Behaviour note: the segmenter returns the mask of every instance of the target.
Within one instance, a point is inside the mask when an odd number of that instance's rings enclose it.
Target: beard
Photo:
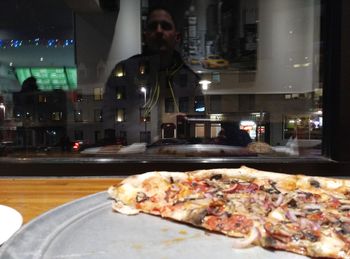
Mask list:
[[[170,43],[162,38],[157,38],[153,39],[150,39],[147,43],[147,49],[150,51],[154,53],[162,53],[171,52],[175,49],[169,44]]]

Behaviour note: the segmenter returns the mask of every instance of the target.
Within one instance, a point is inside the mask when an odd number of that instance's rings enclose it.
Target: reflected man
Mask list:
[[[199,78],[183,61],[180,54],[176,49],[181,40],[181,35],[177,28],[174,17],[169,10],[163,7],[152,8],[149,13],[144,34],[145,50],[142,54],[136,55],[117,64],[108,79],[104,94],[103,116],[105,133],[105,138],[112,144],[116,136],[127,138],[129,145],[133,142],[146,142],[160,137],[162,124],[169,123],[176,123],[176,114],[183,112],[192,112],[179,104],[179,99],[188,100],[188,104],[192,103],[195,96],[202,95],[198,82]]]

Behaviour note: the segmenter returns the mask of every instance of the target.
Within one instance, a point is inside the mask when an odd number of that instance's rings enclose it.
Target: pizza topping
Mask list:
[[[341,206],[342,202],[341,204],[341,201],[335,198],[333,198],[326,204],[330,207],[336,209]]]
[[[297,203],[295,199],[291,199],[287,204],[289,208],[296,208],[297,207]]]
[[[203,224],[208,227],[208,229],[216,231],[232,232],[244,234],[248,234],[250,231],[253,225],[253,221],[242,215],[237,214],[229,215],[225,213],[221,216],[212,216],[214,215],[209,216],[204,219]]]
[[[293,235],[293,234],[297,234],[297,231],[291,231],[286,225],[280,224],[274,224],[270,222],[266,222],[264,225],[264,228],[269,236],[273,237],[276,240],[286,243],[290,241]]]
[[[223,193],[234,193],[236,190],[238,186],[238,183],[235,183],[235,184],[226,189],[222,190]]]
[[[305,230],[306,229],[312,230],[314,231],[318,231],[320,228],[320,224],[311,220],[310,220],[306,218],[300,218],[299,222],[300,224],[300,228]]]
[[[139,203],[147,200],[150,198],[143,192],[137,192],[136,198],[136,202]]]
[[[307,232],[303,232],[304,237],[308,240],[312,242],[315,242],[319,240],[319,235],[316,234],[316,232],[305,231]]]
[[[190,210],[190,212],[187,217],[187,221],[190,223],[194,224],[196,226],[200,226],[202,223],[205,217],[206,215],[207,217],[207,209],[205,208],[198,208],[196,209]]]
[[[257,227],[252,227],[249,233],[249,235],[245,238],[239,238],[233,239],[233,243],[232,244],[233,248],[246,248],[252,245],[260,236],[260,235],[259,231]]]
[[[270,212],[268,216],[270,218],[280,221],[285,221],[286,219],[285,212],[280,208],[276,208],[276,209]]]
[[[314,179],[310,179],[309,184],[310,182],[310,185],[316,188],[320,188],[320,184],[319,181],[318,181]]]
[[[212,176],[211,175],[210,180],[221,180],[222,178],[222,174],[216,174]]]
[[[277,198],[275,202],[273,203],[275,207],[278,207],[282,204],[284,196],[282,193],[279,193]]]
[[[341,227],[340,232],[345,235],[346,235],[350,234],[350,224],[348,223],[343,223],[342,225],[341,223],[340,229]]]
[[[346,223],[350,223],[350,217],[341,216],[339,219],[340,221]]]
[[[341,205],[339,209],[342,211],[349,211],[350,209],[350,205],[342,205],[342,207]]]
[[[246,182],[244,183],[239,183],[236,189],[239,191],[246,192],[250,193],[255,192],[259,189],[259,186],[257,184],[253,183]]]
[[[298,219],[296,215],[294,210],[289,209],[289,211],[288,209],[286,215],[287,219],[288,219],[293,222],[296,222]]]
[[[310,203],[312,204],[305,204],[303,207],[303,208],[306,212],[310,212],[319,211],[321,209],[321,205],[320,204],[316,204]]]
[[[223,215],[225,212],[224,201],[220,200],[216,200],[218,201],[214,201],[211,203],[210,204],[207,210],[208,214],[212,215],[219,216]]]

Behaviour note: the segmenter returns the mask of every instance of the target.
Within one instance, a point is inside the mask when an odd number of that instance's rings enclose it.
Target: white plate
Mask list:
[[[111,203],[106,192],[102,192],[64,205],[46,213],[22,227],[13,237],[0,248],[0,259],[56,259],[60,258],[79,259],[150,259],[191,259],[196,258],[207,259],[218,258],[223,259],[234,258],[285,259],[306,258],[295,254],[278,251],[274,252],[258,247],[238,250],[232,248],[232,239],[223,235],[208,233],[203,230],[157,217],[144,214],[129,216],[119,214],[112,211]]]
[[[23,220],[22,216],[19,212],[14,209],[4,205],[0,205],[0,245],[2,244],[10,238],[21,226],[23,222]]]

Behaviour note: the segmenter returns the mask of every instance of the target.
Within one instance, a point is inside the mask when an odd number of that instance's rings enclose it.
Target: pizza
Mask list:
[[[113,209],[121,214],[134,215],[142,212],[185,223],[210,231],[222,233],[232,238],[234,248],[243,248],[253,246],[260,246],[267,249],[282,250],[313,257],[350,258],[350,180],[300,175],[292,175],[262,171],[257,170],[246,167],[235,169],[220,169],[200,170],[188,172],[168,172],[164,171],[152,172],[131,176],[125,179],[119,184],[108,189],[109,196],[113,199]]]
[[[248,144],[247,149],[251,152],[259,154],[267,154],[272,153],[274,152],[273,147],[268,144],[264,142],[252,142]]]

